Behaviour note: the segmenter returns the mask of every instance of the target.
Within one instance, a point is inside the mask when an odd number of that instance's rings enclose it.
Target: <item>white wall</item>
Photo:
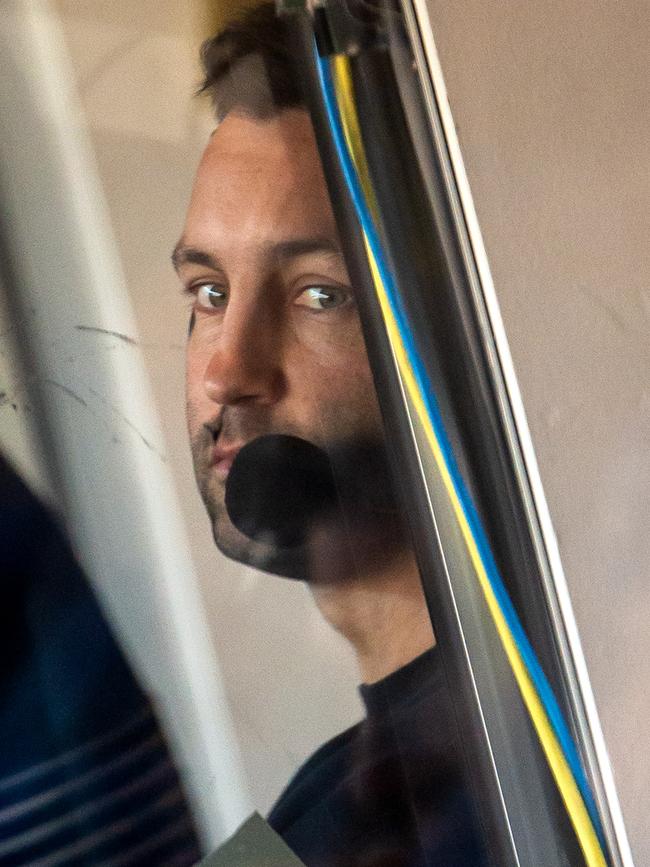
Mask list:
[[[650,534],[648,530],[650,511],[650,269],[649,246],[650,142],[648,3],[553,0],[541,3],[429,0],[434,32],[460,142],[537,453],[635,857],[638,865],[650,863],[647,807],[650,784],[650,700],[646,686],[650,677]]]

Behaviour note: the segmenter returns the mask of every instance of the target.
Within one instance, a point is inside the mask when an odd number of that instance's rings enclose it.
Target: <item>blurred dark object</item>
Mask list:
[[[272,542],[281,547],[289,547],[305,543],[313,521],[324,511],[330,512],[336,505],[336,487],[330,463],[325,452],[312,443],[298,437],[286,435],[266,435],[254,439],[241,449],[232,465],[226,484],[225,501],[229,516],[235,526],[250,539]]]
[[[306,544],[316,524],[337,519],[347,525],[361,525],[365,532],[372,523],[386,533],[386,525],[398,521],[397,507],[386,452],[382,443],[373,441],[355,441],[335,443],[326,451],[300,437],[281,434],[260,436],[246,444],[237,455],[227,479],[225,501],[230,519],[241,532],[254,540],[269,541],[282,547]]]
[[[200,857],[194,827],[177,774],[149,702],[137,684],[113,638],[85,578],[55,521],[0,455],[0,744],[0,865],[16,865],[192,865]]]

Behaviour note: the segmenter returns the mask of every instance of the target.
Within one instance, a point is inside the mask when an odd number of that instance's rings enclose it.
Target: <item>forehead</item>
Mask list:
[[[268,120],[260,120],[231,113],[215,131],[206,148],[197,171],[184,231],[185,243],[223,253],[222,246],[243,248],[252,245],[311,235],[336,239],[336,228],[321,167],[312,126],[308,114],[301,110],[287,110]]]

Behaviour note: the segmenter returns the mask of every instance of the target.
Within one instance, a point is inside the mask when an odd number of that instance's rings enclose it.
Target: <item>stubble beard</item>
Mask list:
[[[379,536],[370,524],[351,534],[349,525],[339,520],[326,523],[302,545],[284,549],[272,541],[254,540],[239,531],[230,520],[225,504],[226,481],[217,474],[212,463],[212,456],[218,437],[227,442],[247,442],[269,433],[286,433],[299,436],[305,433],[279,424],[268,418],[254,417],[227,407],[218,418],[200,426],[190,441],[197,485],[209,517],[214,541],[219,551],[231,560],[280,576],[310,583],[339,583],[348,579],[357,572],[362,560],[365,567],[382,558],[387,561],[404,549],[405,539],[401,518],[396,515],[396,520],[381,523]]]

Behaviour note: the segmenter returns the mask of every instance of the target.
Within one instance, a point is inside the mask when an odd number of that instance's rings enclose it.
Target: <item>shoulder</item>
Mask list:
[[[269,824],[279,833],[294,822],[298,816],[313,807],[338,785],[345,773],[348,753],[359,732],[359,723],[336,736],[317,749],[315,753],[302,764],[290,781],[271,810],[268,817]]]

